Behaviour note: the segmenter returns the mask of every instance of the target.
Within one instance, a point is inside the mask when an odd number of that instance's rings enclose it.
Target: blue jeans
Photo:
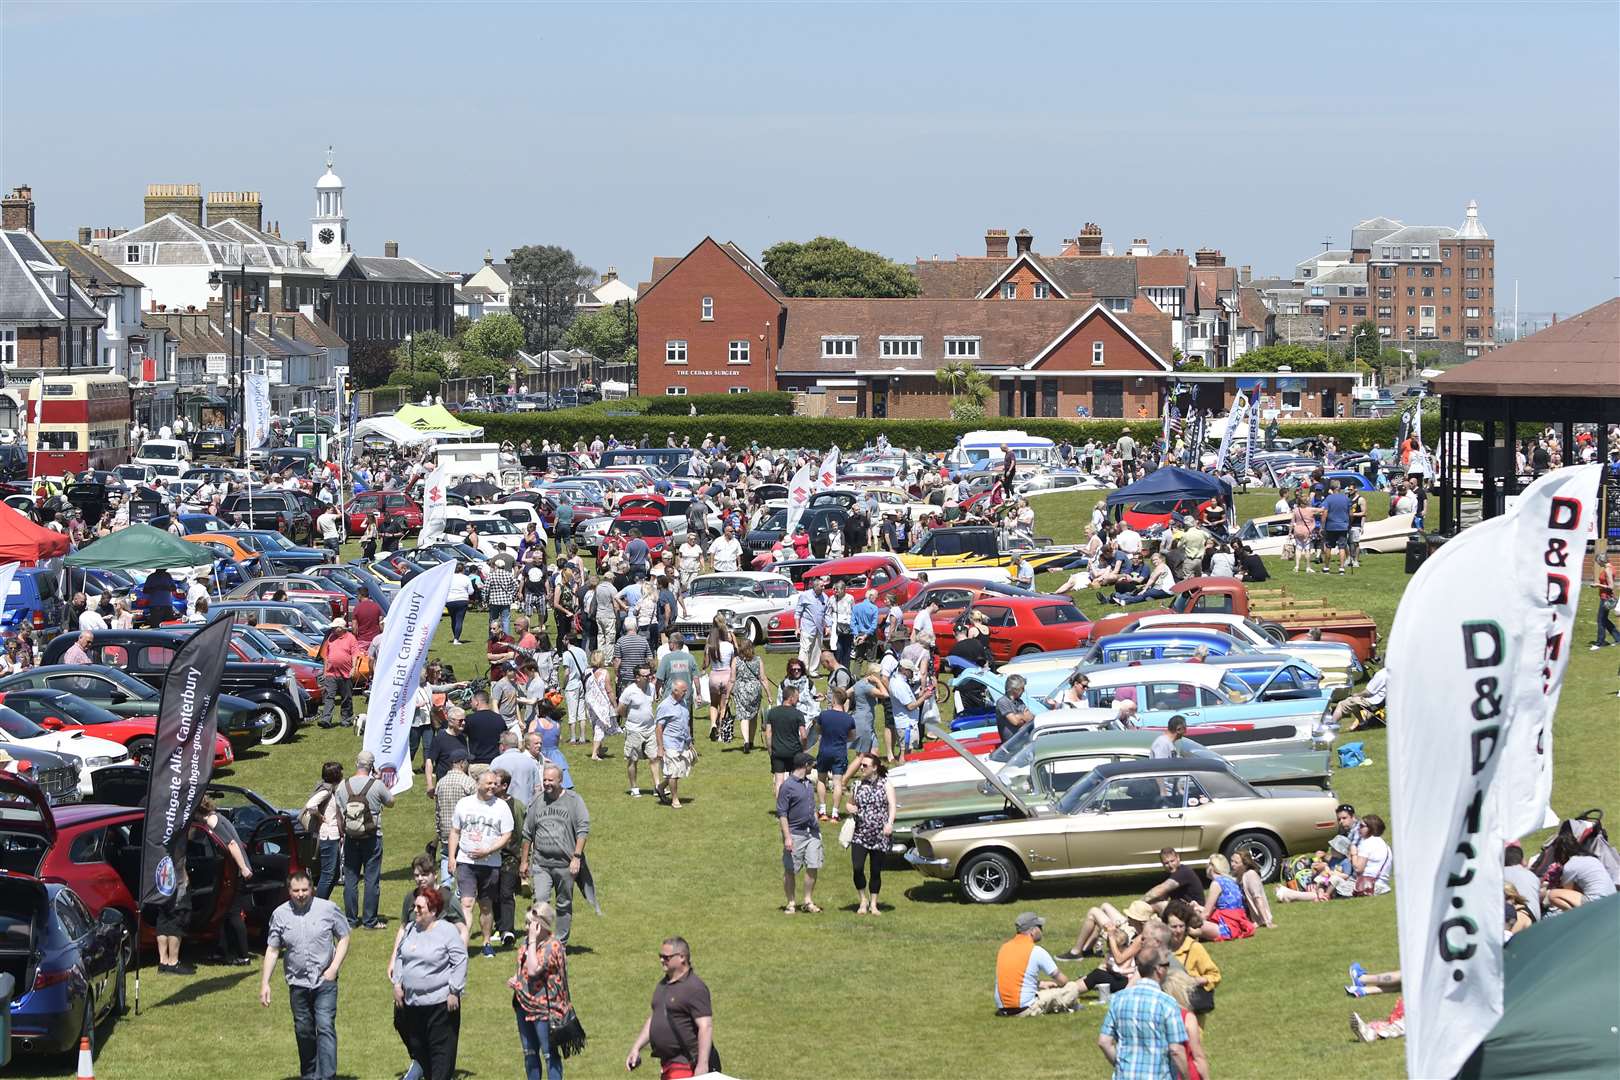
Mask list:
[[[367,926],[377,925],[382,853],[382,839],[380,833],[369,837],[348,837],[343,845],[344,881],[344,904],[345,914],[351,926],[362,923]],[[360,877],[363,872],[365,888],[363,915],[357,915]]]
[[[421,748],[424,761],[431,754],[433,742],[434,730],[430,723],[411,727],[409,735],[409,746],[408,761],[414,761],[419,745]]]
[[[1620,643],[1620,629],[1616,628],[1612,615],[1616,608],[1616,601],[1612,599],[1600,599],[1597,611],[1597,626],[1596,645],[1601,646],[1605,645],[1605,635],[1612,637],[1615,643]]]
[[[490,604],[488,608],[489,626],[492,628],[498,624],[504,634],[511,635],[511,606]]]
[[[319,840],[319,873],[315,892],[320,899],[328,899],[339,881],[342,840]]]
[[[451,620],[453,639],[461,642],[462,629],[469,603],[468,601],[447,601],[446,608]]]
[[[534,1020],[527,1020],[521,1010],[514,1006],[517,1027],[523,1049],[526,1080],[543,1080],[539,1061],[544,1056],[547,1066],[547,1080],[563,1080],[563,1060],[560,1052],[550,1047],[548,1023],[545,1017]]]
[[[334,982],[322,982],[317,988],[289,987],[289,1000],[300,1061],[300,1077],[304,1080],[332,1080],[337,1073],[337,1037],[335,1023],[339,985]]]

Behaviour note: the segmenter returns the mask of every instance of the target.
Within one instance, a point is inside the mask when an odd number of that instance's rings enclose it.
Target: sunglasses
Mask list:
[[[666,962],[674,959],[680,954],[666,954],[660,953],[657,958],[662,962]]]

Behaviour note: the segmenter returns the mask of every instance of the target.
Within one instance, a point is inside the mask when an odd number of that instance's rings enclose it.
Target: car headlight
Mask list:
[[[781,622],[780,616],[774,616],[769,620],[768,627],[771,630],[779,629]]]
[[[84,760],[86,767],[93,770],[114,764],[119,761],[128,756],[127,753],[119,756],[106,755],[90,757]]]

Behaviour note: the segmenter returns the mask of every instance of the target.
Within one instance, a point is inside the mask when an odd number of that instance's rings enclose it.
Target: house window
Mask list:
[[[1481,299],[1481,290],[1477,287],[1465,288],[1464,294],[1466,299]]]
[[[140,245],[127,245],[125,251],[125,260],[126,264],[138,264],[140,261]]]
[[[1338,294],[1341,298],[1348,295],[1348,291],[1347,287],[1343,286],[1338,286]]]
[[[1409,298],[1411,297],[1415,297],[1416,293],[1416,289],[1412,286],[1408,286],[1406,290],[1406,294]]]
[[[1365,286],[1355,286],[1353,289],[1353,296],[1358,297],[1365,297],[1367,294],[1367,290]]]
[[[1422,276],[1426,278],[1433,278],[1435,275],[1433,266],[1422,267]]]
[[[1282,407],[1289,409],[1298,409],[1301,405],[1301,391],[1281,391]]]
[[[1465,331],[1466,337],[1469,339],[1477,340],[1480,336],[1480,329],[1476,326],[1468,326]]]
[[[1416,268],[1408,265],[1407,270],[1407,276],[1411,277],[1415,276],[1416,272]]]
[[[1050,294],[1049,286],[1043,282],[1037,282],[1032,286],[1033,299],[1047,299]]]
[[[880,337],[880,357],[887,359],[920,358],[921,353],[922,337]]]
[[[1382,287],[1377,290],[1378,299],[1391,299],[1393,296],[1393,292],[1392,288]]]
[[[1465,347],[1465,356],[1470,357],[1476,357],[1480,355],[1480,349],[1476,346]]]
[[[1480,280],[1482,275],[1479,267],[1469,267],[1465,269],[1465,278],[1469,280]]]
[[[1465,258],[1471,260],[1478,260],[1481,256],[1481,249],[1477,247],[1469,247],[1465,249]]]
[[[1366,305],[1355,305],[1353,309],[1353,314],[1359,317],[1367,315],[1367,309]]]
[[[1421,257],[1426,259],[1431,257],[1431,248],[1426,246],[1421,248]]]
[[[678,397],[679,396],[687,396],[687,388],[684,386],[668,386],[665,391],[666,396]]]
[[[1130,299],[1127,297],[1108,297],[1104,302],[1107,309],[1112,312],[1129,312],[1130,308]]]
[[[1451,277],[1453,274],[1453,269],[1449,266],[1443,266],[1441,269],[1441,277]]]
[[[1445,297],[1449,297],[1452,295],[1452,291],[1451,287],[1447,286],[1448,287],[1442,287],[1441,294]]]
[[[1434,295],[1434,291],[1433,287],[1423,287],[1421,291],[1421,295],[1426,298],[1432,298]]]
[[[728,393],[735,395],[740,394],[746,394],[750,392],[750,388],[745,386],[733,386],[728,389]]]
[[[1442,314],[1449,317],[1452,313],[1452,307],[1449,305],[1447,305],[1442,307]]]
[[[728,352],[728,363],[733,364],[748,364],[750,360],[750,343],[746,338],[729,341]]]
[[[1378,317],[1383,318],[1393,318],[1393,309],[1389,306],[1380,306],[1377,310]]]
[[[1314,297],[1320,297],[1324,295],[1324,288],[1320,285],[1311,285],[1310,295]]]
[[[1092,342],[1091,353],[1091,362],[1093,366],[1103,366],[1105,362],[1105,347],[1103,342],[1099,341]]]
[[[1393,275],[1393,268],[1388,266],[1380,266],[1378,269],[1378,277],[1381,279],[1390,279]]]
[[[1432,320],[1435,315],[1435,308],[1431,305],[1426,305],[1421,308],[1421,317],[1425,319]]]
[[[1346,316],[1348,313],[1348,305],[1339,305],[1338,309],[1338,313],[1342,316]]]
[[[835,337],[830,336],[822,338],[822,358],[852,359],[857,357],[857,337]]]
[[[1002,287],[1002,298],[1008,300],[1013,300],[1017,298],[1017,284],[1014,282],[1005,282]]]
[[[677,340],[673,339],[666,341],[666,364],[676,364],[683,365],[688,362],[688,342],[684,340]]]
[[[1450,259],[1452,256],[1452,249],[1449,247],[1441,247],[1441,257],[1444,259]]]
[[[17,356],[17,332],[15,328],[0,328],[0,363],[7,364],[15,363]]]
[[[1406,316],[1411,317],[1416,315],[1416,308],[1412,305],[1408,305],[1406,308]]]
[[[1465,310],[1465,317],[1472,318],[1479,318],[1482,310],[1478,307],[1467,307]]]
[[[977,359],[980,354],[980,337],[946,337],[944,343],[946,357],[958,359]]]
[[[706,296],[701,299],[701,320],[706,321],[712,321],[714,317],[714,301],[712,297]]]

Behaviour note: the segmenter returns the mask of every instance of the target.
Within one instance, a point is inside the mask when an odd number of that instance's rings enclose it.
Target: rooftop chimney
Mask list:
[[[1135,257],[1146,257],[1152,254],[1150,246],[1147,239],[1138,237],[1133,239],[1129,254]]]
[[[397,241],[387,241],[384,245],[384,256],[388,258],[398,258],[399,247]]]
[[[490,249],[486,249],[484,256],[484,264],[488,266],[493,264],[493,258]]]
[[[208,224],[213,225],[232,219],[237,220],[256,230],[263,230],[263,203],[259,192],[241,191],[207,193],[206,199]]]
[[[296,242],[297,249],[301,252],[307,252],[307,241],[303,239],[298,239]]]
[[[1021,255],[1030,253],[1032,248],[1033,240],[1033,234],[1026,228],[1021,228],[1017,233],[1014,239],[1017,253]]]
[[[1008,234],[1006,229],[987,229],[985,235],[986,257],[995,258],[1004,258],[1008,256],[1009,250]]]
[[[31,187],[27,185],[20,185],[0,201],[0,228],[9,229],[25,229],[31,231],[35,229],[35,205],[31,196]]]
[[[1082,256],[1096,256],[1102,254],[1103,233],[1100,227],[1096,223],[1087,222],[1076,239],[1076,254]]]
[[[1252,266],[1248,265],[1240,266],[1238,278],[1241,285],[1247,285],[1251,283],[1252,279]]]
[[[1225,267],[1225,260],[1223,254],[1217,249],[1200,248],[1195,253],[1195,267]]]
[[[89,227],[80,227],[78,230],[78,242],[80,246],[88,247],[93,238],[93,230]]]
[[[609,266],[603,276],[601,284],[605,284],[618,279],[618,272],[616,266]]]
[[[182,219],[200,227],[204,225],[203,200],[199,184],[148,184],[144,201],[145,213],[144,222],[150,222],[171,213]]]

